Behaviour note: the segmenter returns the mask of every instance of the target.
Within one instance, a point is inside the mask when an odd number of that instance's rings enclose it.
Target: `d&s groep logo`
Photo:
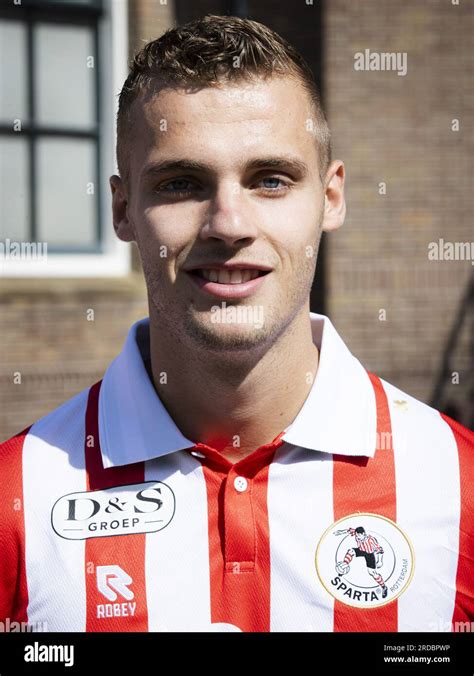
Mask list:
[[[174,516],[175,508],[175,496],[170,487],[162,482],[150,481],[145,483],[114,487],[96,491],[72,493],[59,498],[53,506],[51,516],[52,526],[57,535],[70,540],[81,540],[90,538],[156,532],[168,526]]]

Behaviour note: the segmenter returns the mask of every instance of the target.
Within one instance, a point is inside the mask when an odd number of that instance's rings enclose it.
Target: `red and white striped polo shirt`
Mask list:
[[[310,393],[294,422],[272,442],[233,465],[213,449],[185,438],[170,417],[153,388],[144,365],[150,347],[136,336],[147,335],[147,318],[132,326],[122,351],[105,372],[104,378],[0,446],[1,495],[0,505],[0,629],[21,621],[49,631],[209,631],[213,630],[338,632],[345,631],[455,631],[474,619],[473,581],[472,490],[474,433],[369,372],[351,354],[327,317],[310,313],[314,341],[320,350],[319,368]],[[383,547],[375,572],[364,555],[341,564],[353,541],[347,530],[361,527]]]

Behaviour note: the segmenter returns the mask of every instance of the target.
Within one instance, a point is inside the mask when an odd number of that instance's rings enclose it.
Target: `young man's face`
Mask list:
[[[345,208],[343,194],[344,167],[340,161],[332,163],[326,179],[331,184],[326,193],[319,174],[317,145],[307,120],[314,118],[308,97],[302,86],[291,78],[281,77],[249,82],[228,83],[191,92],[170,88],[145,101],[139,99],[133,104],[134,132],[130,157],[130,192],[127,196],[119,177],[112,177],[114,224],[119,238],[136,241],[141,255],[150,301],[158,312],[158,324],[192,346],[203,346],[211,350],[244,350],[272,344],[300,312],[307,312],[321,230],[337,228],[343,221]],[[239,275],[233,277],[189,271],[199,265],[207,269],[233,263],[266,268],[267,274],[247,283],[248,273],[243,273],[243,282],[231,288],[229,282],[239,281]],[[188,167],[178,166],[152,171],[153,165],[186,162]]]

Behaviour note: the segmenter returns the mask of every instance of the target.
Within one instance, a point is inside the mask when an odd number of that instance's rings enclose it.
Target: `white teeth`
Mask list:
[[[256,278],[259,274],[259,270],[245,270],[241,269],[229,270],[201,269],[200,271],[203,277],[209,281],[216,282],[223,284],[240,284]]]

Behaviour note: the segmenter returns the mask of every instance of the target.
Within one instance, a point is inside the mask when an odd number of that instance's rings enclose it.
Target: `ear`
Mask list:
[[[121,240],[127,242],[135,241],[135,236],[133,227],[128,218],[128,196],[126,188],[121,178],[117,175],[112,175],[109,180],[112,194],[112,204],[113,224],[116,235]]]
[[[327,232],[335,230],[342,226],[344,222],[346,213],[346,206],[344,194],[345,166],[341,160],[334,160],[330,165],[327,171],[325,181],[325,200],[322,230]]]

